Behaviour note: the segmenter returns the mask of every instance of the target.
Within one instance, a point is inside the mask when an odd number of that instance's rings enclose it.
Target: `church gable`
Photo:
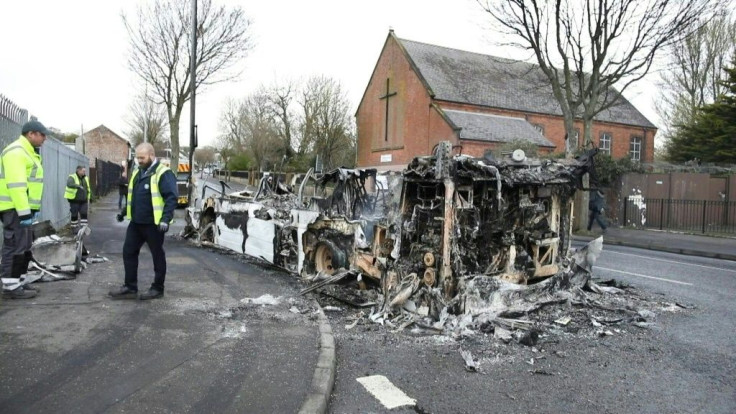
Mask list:
[[[431,99],[424,84],[413,68],[402,47],[393,34],[389,34],[387,39],[356,113],[359,135],[358,150],[360,155],[378,159],[378,152],[382,153],[384,162],[394,164],[408,163],[412,158],[397,154],[403,151],[408,151],[416,154],[430,151],[426,140]]]

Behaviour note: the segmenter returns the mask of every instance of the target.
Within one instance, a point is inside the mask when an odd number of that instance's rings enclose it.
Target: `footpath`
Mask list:
[[[703,236],[690,234],[653,230],[643,230],[609,227],[603,237],[604,244],[625,246],[658,251],[736,261],[736,238]],[[577,234],[573,236],[573,240],[589,241],[601,234],[598,228],[595,236],[588,234]]]
[[[324,413],[335,376],[334,340],[327,320],[314,300],[297,295],[302,286],[292,275],[244,260],[242,256],[196,246],[175,236],[184,227],[183,210],[177,210],[177,218],[165,240],[168,268],[164,298],[148,301],[110,300],[106,292],[123,284],[122,248],[128,223],[115,222],[117,194],[110,195],[91,205],[90,226],[92,233],[84,242],[91,253],[106,257],[110,261],[90,264],[76,279],[35,284],[41,291],[35,298],[26,300],[3,300],[0,304],[0,413],[31,413],[170,412],[181,413]],[[146,246],[140,253],[139,290],[147,289],[153,278],[152,259]]]

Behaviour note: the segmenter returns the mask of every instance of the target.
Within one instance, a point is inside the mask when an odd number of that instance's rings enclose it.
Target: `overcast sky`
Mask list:
[[[475,52],[522,59],[526,56],[494,46],[496,35],[489,29],[487,17],[474,0],[225,0],[229,4],[241,5],[252,22],[253,49],[242,64],[245,69],[239,81],[216,85],[197,94],[197,121],[201,146],[215,143],[220,114],[228,97],[242,98],[262,84],[269,85],[276,81],[304,79],[312,75],[325,75],[340,81],[355,109],[364,91],[390,28],[401,38]],[[128,109],[141,84],[127,68],[128,38],[121,19],[121,13],[133,15],[137,4],[147,0],[23,0],[3,2],[0,11],[0,93],[27,109],[48,127],[56,127],[65,132],[76,132],[103,124],[126,138]],[[650,82],[643,82],[624,93],[655,125],[658,121],[654,109],[655,89]],[[188,144],[188,106],[182,118],[181,144]]]

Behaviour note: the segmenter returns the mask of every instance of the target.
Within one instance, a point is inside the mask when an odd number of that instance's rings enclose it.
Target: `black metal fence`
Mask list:
[[[93,191],[93,196],[100,197],[105,195],[112,190],[117,190],[120,176],[124,168],[120,164],[112,162],[97,159],[94,167],[90,168],[90,184],[94,190]]]
[[[708,234],[736,234],[736,202],[700,200],[646,199],[638,197],[626,197],[624,201],[623,218],[623,225],[629,226],[660,229],[661,230],[675,230]]]

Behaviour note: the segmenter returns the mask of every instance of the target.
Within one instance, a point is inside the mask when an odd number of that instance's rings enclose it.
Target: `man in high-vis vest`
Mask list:
[[[156,159],[153,145],[146,143],[138,145],[135,153],[138,166],[130,175],[128,190],[128,200],[125,216],[122,211],[117,216],[117,221],[122,222],[126,216],[130,222],[127,229],[123,250],[123,258],[125,270],[125,281],[122,287],[110,291],[109,296],[114,299],[134,299],[145,300],[163,297],[166,271],[166,261],[163,247],[164,235],[168,230],[174,214],[178,198],[175,174]],[[152,285],[147,292],[138,294],[138,265],[140,249],[146,242],[152,255],[155,275]]]
[[[0,156],[0,213],[3,225],[3,236],[2,259],[0,266],[2,277],[17,278],[26,273],[31,256],[30,251],[33,241],[33,236],[31,226],[39,214],[43,189],[43,169],[40,148],[50,133],[42,123],[34,120],[26,123],[22,126],[20,138],[5,147]],[[3,291],[3,298],[22,299],[36,296],[36,290],[26,285],[11,291]]]
[[[86,168],[80,165],[76,167],[76,172],[69,175],[64,196],[70,203],[71,224],[75,225],[79,223],[78,219],[81,215],[81,224],[86,224],[88,221],[88,205],[91,198],[91,188],[89,182],[89,177],[86,176]]]

